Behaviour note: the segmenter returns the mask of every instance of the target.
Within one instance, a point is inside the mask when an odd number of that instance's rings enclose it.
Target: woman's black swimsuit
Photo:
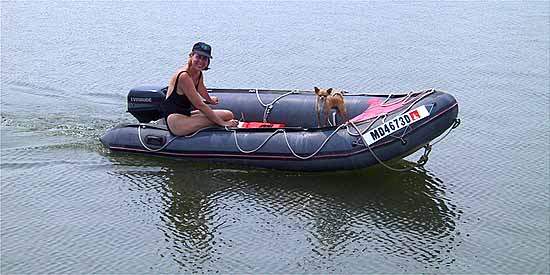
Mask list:
[[[161,106],[164,116],[166,120],[166,124],[168,129],[171,134],[175,135],[171,130],[168,125],[167,118],[170,114],[178,113],[176,114],[182,114],[187,116],[191,116],[191,111],[193,110],[193,106],[185,94],[181,95],[177,93],[178,81],[181,74],[188,71],[181,71],[177,76],[175,84],[171,94],[162,102]],[[198,92],[198,87],[200,82],[200,78],[202,78],[202,71],[199,78],[199,82],[195,86]]]

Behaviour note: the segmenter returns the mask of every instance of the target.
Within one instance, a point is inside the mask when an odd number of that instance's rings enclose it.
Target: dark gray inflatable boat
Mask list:
[[[392,159],[404,157],[424,147],[428,150],[430,142],[442,134],[458,125],[458,103],[450,94],[434,90],[429,90],[399,94],[372,94],[344,93],[345,104],[350,121],[343,121],[333,109],[329,114],[329,126],[320,127],[315,106],[317,97],[313,91],[240,89],[210,89],[209,93],[218,97],[220,104],[211,107],[231,110],[237,119],[248,123],[248,128],[210,127],[186,136],[174,136],[167,129],[163,122],[160,106],[165,97],[166,87],[148,85],[136,87],[128,93],[128,110],[140,123],[119,125],[105,133],[99,140],[110,150],[132,152],[173,157],[182,159],[219,162],[277,169],[301,171],[322,171],[345,170],[368,167]],[[321,113],[321,120],[326,120]]]

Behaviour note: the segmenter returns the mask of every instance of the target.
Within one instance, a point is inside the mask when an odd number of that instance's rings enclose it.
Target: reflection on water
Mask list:
[[[197,270],[214,271],[208,268],[214,266],[219,269],[241,267],[244,262],[261,262],[271,271],[281,268],[282,259],[287,266],[314,266],[315,270],[338,271],[334,264],[348,258],[364,261],[373,257],[382,257],[398,265],[400,261],[414,259],[419,266],[437,268],[453,263],[452,251],[460,244],[460,233],[455,228],[462,212],[447,198],[444,184],[435,176],[424,169],[416,169],[408,172],[396,173],[377,167],[351,172],[319,174],[293,173],[257,169],[251,170],[241,167],[216,166],[157,158],[153,161],[145,157],[116,153],[109,156],[123,168],[118,173],[132,180],[133,188],[147,192],[154,190],[160,203],[157,209],[161,222],[157,225],[165,237],[164,257],[170,257],[185,270]],[[141,161],[153,162],[157,167],[142,171],[131,167],[142,167]],[[151,196],[147,196],[147,201],[136,201],[136,203],[151,204]],[[409,165],[402,160],[393,165]]]

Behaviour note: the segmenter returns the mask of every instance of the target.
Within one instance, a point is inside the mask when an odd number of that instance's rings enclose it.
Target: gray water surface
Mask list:
[[[1,209],[0,273],[375,273],[550,273],[550,111],[550,4],[546,2],[229,2],[12,2],[1,2]],[[213,88],[271,88],[312,90],[313,86],[341,88],[351,92],[404,92],[434,88],[452,93],[459,101],[462,124],[434,148],[426,167],[396,173],[381,166],[350,172],[324,173],[295,173],[201,163],[107,151],[97,140],[106,130],[120,123],[136,121],[125,111],[127,90],[140,84],[166,84],[171,75],[183,62],[195,41],[206,41],[213,46],[212,70],[205,73],[206,85]],[[391,161],[391,166],[404,167],[416,160],[415,155],[405,161]]]

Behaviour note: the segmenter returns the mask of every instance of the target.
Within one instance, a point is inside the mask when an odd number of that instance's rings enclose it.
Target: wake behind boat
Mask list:
[[[429,144],[440,135],[458,125],[458,103],[451,94],[434,90],[385,95],[377,94],[343,93],[349,122],[336,115],[335,110],[329,112],[328,118],[321,115],[322,120],[328,119],[330,124],[322,127],[315,106],[318,99],[314,91],[239,89],[210,89],[209,94],[218,97],[220,103],[214,107],[230,110],[241,120],[240,127],[208,127],[187,136],[173,136],[163,123],[160,105],[165,97],[166,87],[148,85],[135,87],[128,93],[128,110],[140,123],[118,125],[99,138],[103,144],[111,150],[166,156],[190,160],[217,162],[295,171],[328,171],[364,168],[393,159],[402,158],[424,147],[426,158],[431,148]],[[162,123],[149,123],[156,120]]]

